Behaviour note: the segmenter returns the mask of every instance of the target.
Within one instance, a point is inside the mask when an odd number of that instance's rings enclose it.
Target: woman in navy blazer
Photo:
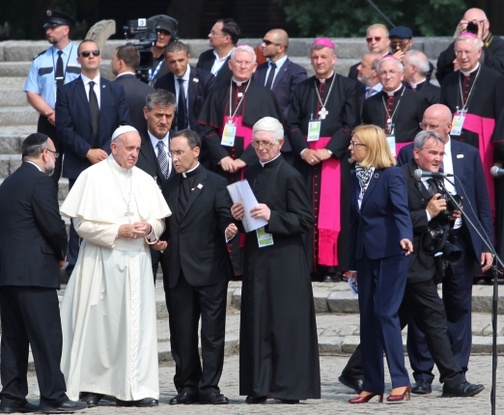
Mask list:
[[[397,167],[382,129],[374,125],[361,125],[354,129],[349,148],[351,160],[356,162],[355,172],[352,173],[350,185],[351,199],[350,269],[358,281],[360,316],[360,335],[363,359],[364,379],[362,392],[358,397],[350,399],[350,403],[365,403],[378,394],[381,403],[385,387],[383,355],[385,351],[393,388],[386,401],[401,401],[410,397],[410,381],[404,362],[404,355],[398,311],[405,291],[408,266],[408,256],[412,251],[412,225],[408,208],[408,193],[402,171]]]

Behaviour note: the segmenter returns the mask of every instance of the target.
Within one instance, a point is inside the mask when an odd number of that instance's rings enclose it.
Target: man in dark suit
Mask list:
[[[421,97],[425,98],[428,104],[432,105],[440,102],[440,88],[430,83],[428,78],[429,68],[429,60],[425,54],[416,50],[409,50],[403,57],[402,61],[404,68],[404,79],[406,86],[417,93]]]
[[[227,18],[218,20],[213,26],[208,36],[210,40],[210,45],[212,48],[200,54],[197,64],[197,68],[205,69],[213,74],[216,78],[215,86],[224,84],[225,85],[229,84],[232,74],[231,70],[227,64],[230,59],[231,51],[236,47],[241,31],[237,23],[232,19]]]
[[[485,272],[492,265],[493,259],[474,229],[463,218],[455,223],[456,243],[462,253],[462,257],[459,261],[449,264],[443,280],[443,302],[445,307],[452,352],[463,371],[467,372],[472,342],[471,316],[472,302],[472,280],[479,271]],[[456,178],[454,186],[445,179],[444,184],[449,192],[463,196],[463,205],[468,207],[464,210],[468,220],[477,225],[479,234],[487,235],[489,241],[493,241],[493,231],[488,194],[484,178],[482,164],[477,149],[467,144],[452,140],[449,134],[452,127],[451,110],[446,106],[439,103],[428,108],[423,115],[422,128],[436,131],[442,138],[445,143],[445,153],[443,160],[444,172],[454,174]],[[432,374],[433,363],[421,327],[421,323],[416,318],[408,327],[408,350],[416,384],[412,388],[413,393],[426,394],[431,392]],[[411,159],[411,147],[405,147],[399,155],[398,162],[404,164]]]
[[[436,132],[430,130],[421,132],[415,137],[413,145],[408,147],[411,155],[408,162],[402,167],[408,189],[408,201],[413,227],[413,251],[410,256],[406,290],[399,312],[402,328],[415,318],[424,330],[428,347],[440,372],[440,381],[444,383],[442,397],[464,397],[475,396],[484,389],[483,385],[469,383],[465,377],[465,372],[457,360],[450,345],[445,308],[437,292],[437,280],[440,276],[436,265],[435,254],[442,251],[442,246],[430,246],[431,232],[435,231],[448,232],[444,227],[450,227],[450,220],[461,215],[459,211],[451,217],[446,214],[447,200],[440,197],[439,189],[436,183],[425,178],[418,180],[414,174],[416,169],[435,173],[439,171],[444,160],[445,145],[442,137]],[[361,386],[358,380],[366,357],[361,355],[360,348],[358,348],[344,369],[339,379],[346,386],[357,389]]]
[[[140,65],[140,53],[134,45],[128,44],[119,47],[115,50],[111,61],[112,71],[116,77],[115,83],[123,87],[130,112],[130,116],[133,126],[139,131],[143,130],[145,126],[145,121],[143,109],[145,104],[145,99],[148,94],[153,91],[153,88],[138,79],[135,74],[135,69]]]
[[[287,55],[289,40],[287,32],[281,29],[273,29],[266,33],[261,44],[261,51],[263,55],[268,61],[258,66],[253,78],[256,82],[272,90],[283,111],[286,118],[292,92],[295,86],[307,78],[307,71],[301,66],[291,61]]]
[[[170,145],[170,149],[177,174],[162,185],[163,194],[173,213],[166,223],[167,228],[165,232],[169,244],[157,247],[168,251],[165,260],[164,287],[169,314],[172,354],[176,364],[176,372],[174,380],[178,395],[170,400],[170,405],[198,403],[206,404],[228,404],[228,400],[219,390],[218,383],[222,372],[224,353],[225,322],[228,281],[231,275],[231,265],[225,242],[236,234],[237,228],[230,214],[231,201],[226,188],[227,180],[207,170],[198,162],[202,142],[196,132],[189,130],[182,130],[173,135]],[[198,326],[201,318],[201,364],[198,349]]]
[[[22,145],[23,164],[10,177],[6,178],[0,187],[0,308],[2,332],[1,345],[1,379],[3,386],[1,397],[0,412],[5,413],[42,411],[47,412],[75,411],[86,407],[86,403],[70,401],[66,394],[65,380],[60,368],[62,348],[62,334],[57,291],[60,287],[59,270],[64,264],[67,242],[64,222],[60,216],[56,190],[50,176],[54,171],[56,159],[59,155],[52,140],[42,133],[28,135]],[[27,377],[29,346],[31,346],[36,368],[40,391],[40,409],[26,401],[28,390]]]
[[[154,85],[156,89],[164,89],[174,94],[176,98],[177,105],[177,109],[175,117],[174,130],[177,131],[189,128],[201,134],[202,127],[196,122],[203,103],[213,85],[215,78],[210,72],[189,65],[190,54],[187,45],[181,42],[173,42],[167,47],[165,55],[166,64],[170,72],[161,77]]]
[[[131,125],[130,115],[123,88],[101,77],[99,71],[101,60],[100,51],[96,42],[86,39],[81,42],[78,48],[78,61],[81,65],[81,76],[59,88],[57,92],[56,116],[56,127],[58,136],[65,148],[65,157],[63,163],[63,177],[68,177],[70,189],[81,172],[93,164],[105,159],[110,151],[110,138],[114,130],[120,125]],[[71,225],[67,258],[68,262],[67,274],[71,275],[78,253],[78,236]]]
[[[141,138],[141,146],[136,166],[150,175],[155,179],[159,187],[171,176],[175,174],[175,170],[173,166],[171,155],[169,151],[171,128],[174,118],[176,101],[174,94],[163,89],[156,89],[146,96],[144,109],[144,125],[139,131]],[[158,267],[160,262],[164,273],[164,263],[161,258],[166,254],[158,250],[151,249],[151,254],[154,282],[155,284]]]

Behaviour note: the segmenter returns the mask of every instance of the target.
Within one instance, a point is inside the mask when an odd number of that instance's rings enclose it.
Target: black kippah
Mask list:
[[[23,146],[30,146],[37,145],[45,143],[48,139],[48,136],[42,133],[31,133],[23,142]]]

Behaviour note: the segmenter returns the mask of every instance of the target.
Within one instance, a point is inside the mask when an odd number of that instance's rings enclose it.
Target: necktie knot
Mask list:
[[[94,89],[93,88],[95,84],[95,82],[94,81],[90,81],[89,84],[90,89]]]

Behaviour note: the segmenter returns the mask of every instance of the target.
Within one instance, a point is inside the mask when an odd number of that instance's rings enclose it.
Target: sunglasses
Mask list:
[[[262,42],[267,46],[271,45],[272,44],[276,46],[280,46],[280,44],[278,43],[276,43],[266,39],[263,39]]]
[[[369,43],[373,41],[377,42],[381,41],[382,37],[368,37],[367,36],[366,41]]]
[[[98,50],[94,50],[90,51],[84,51],[80,52],[80,56],[85,57],[83,58],[87,58],[92,54],[96,57],[100,55],[100,51]]]

